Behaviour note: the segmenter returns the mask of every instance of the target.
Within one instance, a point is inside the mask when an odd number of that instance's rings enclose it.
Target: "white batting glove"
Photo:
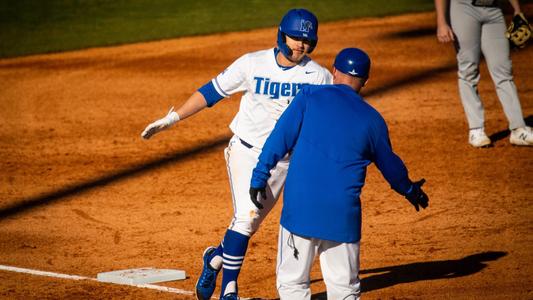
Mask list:
[[[162,118],[148,125],[141,134],[141,138],[148,139],[153,135],[159,132],[168,128],[179,121],[180,119],[179,115],[174,111],[174,107],[172,107],[164,118]]]

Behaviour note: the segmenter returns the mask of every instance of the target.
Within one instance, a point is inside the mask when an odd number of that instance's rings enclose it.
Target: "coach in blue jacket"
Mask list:
[[[281,216],[278,253],[277,286],[281,299],[310,299],[309,274],[315,256],[320,255],[321,269],[327,288],[328,299],[359,299],[360,285],[358,276],[359,268],[359,243],[361,236],[361,213],[360,196],[365,180],[367,166],[373,161],[394,190],[403,195],[419,210],[419,206],[427,208],[428,198],[421,188],[424,180],[413,182],[409,179],[407,170],[403,162],[392,150],[386,124],[382,116],[358,94],[367,81],[370,68],[370,59],[366,53],[356,48],[346,48],[336,56],[333,69],[334,85],[308,86],[302,89],[282,115],[263,148],[257,165],[253,172],[250,191],[251,200],[261,209],[261,200],[269,191],[265,189],[272,168],[288,153],[292,152],[284,194],[284,202]]]

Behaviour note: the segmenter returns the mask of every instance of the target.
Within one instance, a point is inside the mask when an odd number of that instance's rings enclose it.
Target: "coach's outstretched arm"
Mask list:
[[[301,126],[306,105],[306,98],[309,92],[308,88],[304,88],[300,92],[294,99],[279,119],[270,135],[267,139],[258,158],[258,162],[252,173],[249,193],[252,201],[257,208],[262,209],[261,200],[266,199],[266,190],[267,182],[271,175],[270,171],[287,153],[293,149],[299,136]]]
[[[403,161],[393,152],[389,137],[387,125],[381,117],[375,124],[374,128],[374,132],[377,132],[373,140],[374,146],[373,160],[377,167],[394,190],[405,197],[414,207],[419,212],[420,207],[424,208],[428,207],[429,199],[426,193],[422,190],[422,186],[425,182],[425,178],[413,183],[409,178],[408,171]]]
[[[168,128],[176,123],[181,120],[183,120],[207,107],[207,102],[203,94],[198,91],[192,94],[182,106],[175,111],[172,107],[166,116],[148,125],[141,134],[141,137],[145,139],[149,139],[152,135]]]

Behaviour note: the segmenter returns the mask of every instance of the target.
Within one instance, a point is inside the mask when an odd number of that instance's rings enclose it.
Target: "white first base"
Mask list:
[[[179,280],[182,280],[186,278],[185,271],[181,270],[146,268],[139,268],[135,269],[130,269],[107,272],[99,273],[97,275],[97,280],[103,282],[108,282],[122,284],[128,284],[132,285],[139,284],[146,284],[160,282]]]

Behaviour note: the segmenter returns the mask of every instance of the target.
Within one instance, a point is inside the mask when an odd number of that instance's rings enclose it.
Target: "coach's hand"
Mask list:
[[[153,135],[171,126],[180,120],[180,118],[178,114],[174,111],[174,107],[172,107],[166,116],[148,125],[141,134],[141,138],[148,139]]]
[[[251,200],[257,208],[262,209],[263,209],[263,205],[260,202],[260,200],[266,199],[266,191],[265,187],[261,188],[258,188],[250,187],[249,193],[250,193]]]
[[[425,209],[428,205],[429,199],[426,193],[422,190],[422,186],[425,182],[425,179],[421,179],[420,181],[414,182],[411,189],[405,196],[410,203],[415,207],[416,211],[419,211],[419,206],[420,206]]]

